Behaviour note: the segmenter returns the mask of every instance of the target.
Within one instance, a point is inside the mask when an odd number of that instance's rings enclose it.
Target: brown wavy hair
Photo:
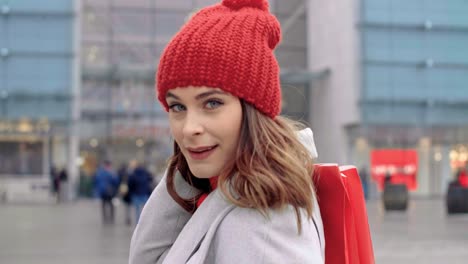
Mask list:
[[[264,115],[249,104],[241,100],[243,115],[239,143],[234,160],[225,166],[218,179],[218,187],[228,200],[239,207],[252,208],[258,209],[262,214],[266,215],[269,208],[278,209],[291,204],[296,211],[298,231],[301,232],[301,220],[300,209],[306,209],[308,218],[312,218],[313,206],[313,201],[315,194],[312,178],[313,168],[313,160],[309,153],[296,136],[297,130],[304,127],[302,124],[280,116],[272,119]],[[179,147],[174,141],[174,154],[169,160],[167,183],[168,191],[178,204],[191,213],[196,210],[196,202],[200,195],[185,200],[176,193],[174,185],[174,176],[177,170],[188,183],[206,193],[212,190],[208,179],[199,179],[191,173],[186,160]]]

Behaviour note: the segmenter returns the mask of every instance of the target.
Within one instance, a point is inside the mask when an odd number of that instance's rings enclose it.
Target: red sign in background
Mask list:
[[[391,175],[390,182],[394,184],[406,184],[409,190],[415,190],[417,186],[418,155],[416,150],[412,149],[380,149],[371,151],[371,171],[372,179],[377,182],[378,188],[379,190],[383,190],[384,183],[386,175]]]

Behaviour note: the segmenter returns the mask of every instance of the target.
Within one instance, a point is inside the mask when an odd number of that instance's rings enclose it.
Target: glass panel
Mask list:
[[[107,38],[110,32],[112,26],[110,23],[110,18],[107,11],[97,10],[85,10],[83,14],[82,22],[84,27],[82,28],[84,36],[83,37],[85,40],[90,37]]]
[[[42,176],[43,170],[43,149],[44,147],[42,142],[26,142],[4,141],[0,141],[0,174],[19,175],[35,175]]]
[[[468,2],[456,0],[448,1],[439,1],[415,0],[411,1],[401,0],[386,0],[376,1],[366,0],[364,6],[364,20],[371,22],[389,23],[396,24],[417,24],[421,25],[424,21],[429,20],[435,25],[447,25],[468,27],[468,16],[466,16],[468,9]]]
[[[24,91],[31,92],[35,94],[55,92],[66,92],[70,89],[69,85],[71,81],[71,58],[37,57],[20,57],[17,56],[9,58],[8,62],[7,71],[9,90],[12,91]]]
[[[157,57],[159,62],[159,59],[163,52],[166,46],[166,44],[157,44],[155,50],[155,54]]]
[[[151,112],[156,98],[153,86],[144,83],[138,82],[126,82],[112,90],[112,106],[113,110],[120,112],[142,112],[144,113]]]
[[[109,95],[109,86],[106,82],[92,81],[83,81],[81,95],[82,96],[81,101],[83,110],[104,110],[108,109],[109,101],[110,100]]]
[[[446,69],[442,68],[424,69],[413,67],[405,67],[385,66],[367,65],[365,68],[365,75],[366,99],[385,99],[389,100],[398,99],[427,100],[431,99],[441,101],[455,102],[459,101],[468,100],[468,95],[466,85],[468,81],[468,77],[465,69]]]
[[[129,7],[144,8],[148,8],[152,6],[151,2],[153,1],[151,0],[130,0],[132,1],[126,0],[112,0],[113,5],[119,7]]]
[[[384,104],[381,103],[377,104],[367,104],[362,107],[363,111],[364,120],[366,123],[379,124],[404,124],[421,125],[425,124],[426,120],[426,108],[416,104],[412,105],[398,105]]]
[[[171,9],[175,9],[186,10],[188,11],[192,9],[193,1],[194,0],[159,0],[154,4],[156,4],[156,8]]]
[[[46,97],[37,96],[37,97],[32,96],[27,98],[9,98],[6,103],[7,103],[7,118],[15,119],[27,117],[31,119],[46,118],[51,121],[68,121],[70,114],[70,101],[67,99],[57,99],[52,96]]]
[[[198,8],[205,7],[207,6],[216,4],[220,2],[219,0],[194,0],[195,4],[196,7]]]
[[[171,37],[177,32],[178,32],[181,27],[185,22],[186,16],[187,18],[188,13],[182,12],[159,11],[157,11],[156,14],[155,24],[156,28],[156,32],[158,36]]]
[[[14,51],[39,52],[48,52],[57,53],[70,52],[72,45],[72,21],[71,17],[34,16],[34,17],[17,16],[12,16],[9,20],[7,31],[10,48]]]
[[[364,38],[366,50],[365,54],[367,59],[372,60],[376,60],[398,62],[413,62],[420,63],[428,59],[432,59],[437,63],[468,64],[468,54],[465,49],[468,45],[468,35],[463,32],[447,32],[439,31],[429,32],[421,31],[397,30],[381,29],[377,30],[373,29],[365,29]]]
[[[156,56],[154,53],[154,49],[149,44],[133,43],[115,43],[113,47],[112,58],[113,62],[124,67],[130,65],[142,66],[152,67],[155,63]]]
[[[82,63],[87,66],[100,66],[107,65],[108,61],[108,45],[107,43],[99,42],[88,42],[83,45],[82,52]]]
[[[151,27],[151,17],[149,12],[145,11],[118,10],[112,13],[112,24],[113,32],[117,38],[124,36],[135,36],[133,35],[142,36],[151,36],[152,32]]]
[[[38,12],[36,11],[43,12],[51,11],[56,12],[68,12],[73,10],[73,0],[43,0],[39,1],[21,0],[10,0],[7,5],[13,11],[11,12],[18,11],[23,11],[30,12],[28,11]]]
[[[84,7],[93,8],[107,8],[112,0],[97,0],[99,1],[93,0],[81,0],[83,1],[83,5]]]

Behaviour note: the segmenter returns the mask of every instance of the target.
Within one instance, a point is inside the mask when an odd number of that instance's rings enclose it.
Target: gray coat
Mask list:
[[[184,263],[193,264],[228,264],[251,263],[260,264],[293,263],[302,264],[306,263],[315,264],[324,263],[324,251],[325,245],[322,222],[318,202],[314,201],[313,221],[307,218],[302,211],[302,233],[298,236],[295,211],[292,206],[288,206],[281,210],[269,210],[269,217],[264,216],[254,209],[238,207],[228,202],[219,190],[213,191],[205,200],[193,215],[187,212],[175,202],[169,194],[166,187],[166,176],[153,192],[145,206],[131,241],[129,264],[180,264]],[[186,198],[194,196],[199,191],[188,185],[178,173],[175,178],[176,192],[181,196]]]
[[[204,263],[208,264],[269,263],[323,263],[324,249],[323,227],[317,202],[315,202],[313,221],[307,219],[304,214],[302,218],[302,234],[298,236],[295,213],[291,205],[281,210],[270,210],[268,219],[260,214],[257,210],[237,207],[226,201],[218,190],[211,193],[196,212],[192,215],[180,207],[170,196],[167,191],[165,177],[152,194],[143,211],[131,241],[129,264],[149,264],[160,263],[177,264],[182,263],[199,264]],[[177,192],[187,197],[197,191],[191,187],[178,175],[176,179]]]

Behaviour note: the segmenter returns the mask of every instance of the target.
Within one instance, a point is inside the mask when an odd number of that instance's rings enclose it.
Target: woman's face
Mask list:
[[[186,159],[192,174],[199,178],[208,178],[219,175],[221,171],[228,162],[234,159],[239,141],[242,118],[242,109],[240,99],[217,88],[201,87],[191,87],[177,88],[169,90],[166,96],[166,101],[169,107],[169,121],[172,134],[182,153]]]

